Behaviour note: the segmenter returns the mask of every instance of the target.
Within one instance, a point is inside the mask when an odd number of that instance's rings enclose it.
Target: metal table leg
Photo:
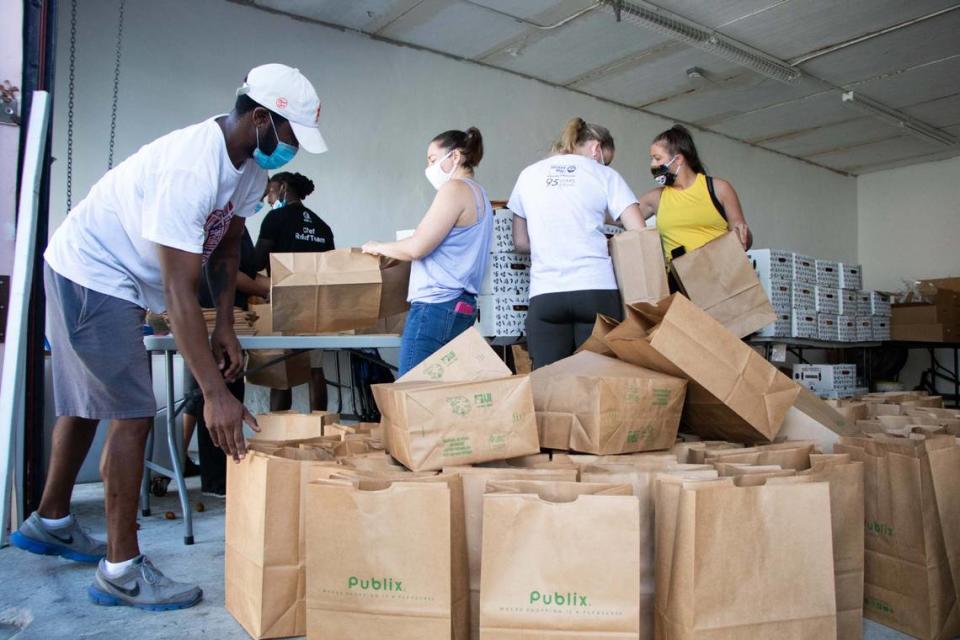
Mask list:
[[[150,464],[152,463],[155,437],[155,425],[151,424],[147,439],[145,451],[145,458],[146,462],[141,483],[140,506],[142,516],[147,517],[151,515],[150,502]]]
[[[173,352],[165,351],[166,406],[167,440],[173,473],[173,478],[176,482],[184,521],[184,543],[191,546],[194,542],[192,523],[192,515],[183,472],[183,465],[181,461],[181,448],[179,444],[178,431],[176,427],[176,418],[173,361]]]

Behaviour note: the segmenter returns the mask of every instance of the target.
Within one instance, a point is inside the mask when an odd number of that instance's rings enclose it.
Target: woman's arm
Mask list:
[[[640,213],[645,221],[657,213],[662,192],[663,187],[656,187],[643,194],[639,199],[638,205]]]
[[[645,229],[645,217],[641,214],[641,209],[638,203],[634,203],[626,208],[621,214],[619,220],[626,230]]]
[[[433,202],[412,236],[399,241],[386,243],[371,241],[364,244],[362,250],[366,253],[385,256],[405,261],[413,261],[428,255],[442,242],[457,223],[464,210],[465,196],[472,197],[469,186],[459,181],[450,181],[439,190]]]
[[[720,179],[714,179],[718,198],[725,209],[728,225],[728,229],[736,233],[745,250],[751,249],[753,241],[752,234],[747,224],[736,192],[728,181]]]
[[[515,214],[513,216],[512,229],[514,248],[518,253],[530,253],[530,241],[526,219]]]

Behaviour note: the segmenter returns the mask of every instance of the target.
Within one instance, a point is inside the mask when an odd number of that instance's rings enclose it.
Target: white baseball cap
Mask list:
[[[308,152],[317,154],[326,152],[328,148],[319,130],[318,125],[321,108],[320,101],[313,86],[298,69],[281,64],[272,63],[255,67],[248,73],[244,83],[237,89],[237,95],[247,95],[258,104],[288,120],[300,146]]]

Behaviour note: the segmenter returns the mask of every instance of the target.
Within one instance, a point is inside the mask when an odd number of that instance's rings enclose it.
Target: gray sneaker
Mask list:
[[[93,564],[100,561],[106,555],[106,546],[104,542],[90,537],[79,525],[75,517],[71,515],[71,519],[68,525],[54,529],[46,527],[35,511],[10,537],[10,544],[33,553],[44,555],[58,555],[74,561]]]
[[[106,606],[128,606],[151,611],[167,611],[192,607],[201,601],[203,593],[198,586],[175,582],[163,575],[145,556],[142,556],[118,578],[108,578],[105,573],[103,561],[99,564],[93,584],[88,587],[88,595],[95,604]]]

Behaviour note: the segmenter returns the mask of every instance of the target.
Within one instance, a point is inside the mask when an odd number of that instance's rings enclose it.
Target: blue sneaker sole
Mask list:
[[[194,606],[202,600],[203,594],[202,589],[193,599],[177,603],[155,604],[144,604],[130,603],[105,592],[92,585],[87,590],[89,597],[94,604],[101,606],[128,606],[143,610],[156,612],[171,611],[189,608]]]
[[[9,540],[12,545],[23,550],[39,555],[58,556],[81,563],[92,564],[97,564],[104,556],[94,556],[77,552],[61,545],[47,543],[34,539],[28,537],[17,531],[10,535]]]

